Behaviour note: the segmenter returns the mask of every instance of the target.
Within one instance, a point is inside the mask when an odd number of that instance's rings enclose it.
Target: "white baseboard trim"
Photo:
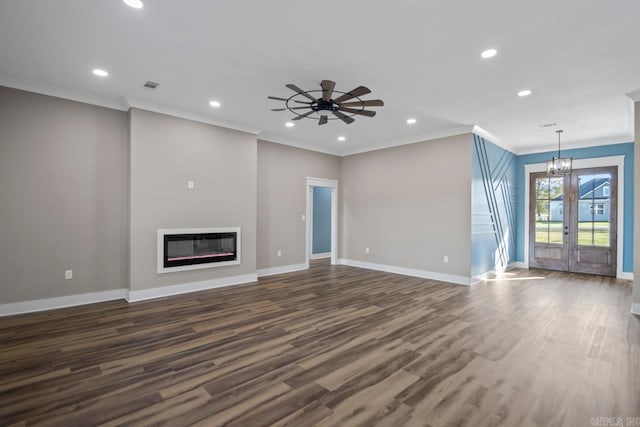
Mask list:
[[[441,281],[461,285],[469,286],[473,284],[470,277],[460,276],[422,270],[372,263],[348,259],[339,259],[338,264],[386,272],[410,276]]]
[[[525,263],[513,262],[514,263],[509,263],[505,269],[501,271],[494,269],[481,274],[476,275],[472,277],[472,284],[474,284],[487,279],[492,276],[495,276],[501,274],[514,268],[529,268],[527,267],[521,267],[520,265]]]
[[[631,313],[636,315],[640,315],[640,303],[632,303],[631,309]]]
[[[205,290],[213,289],[223,287],[248,283],[257,281],[257,274],[248,274],[246,275],[235,276],[188,283],[154,288],[136,291],[129,291],[126,296],[127,302],[135,302],[157,298]]]
[[[331,252],[327,252],[325,253],[311,254],[310,257],[310,259],[314,260],[319,259],[331,258]]]
[[[512,262],[514,263],[510,263],[508,267],[517,268],[528,269],[529,267],[528,263],[524,262]]]
[[[281,274],[287,273],[309,269],[309,263],[304,263],[302,264],[291,265],[276,267],[266,268],[257,270],[257,276],[262,277]]]
[[[0,317],[26,313],[30,313],[55,309],[102,302],[120,299],[125,299],[127,291],[125,288],[105,291],[73,295],[43,299],[4,304],[0,305]]]
[[[634,280],[634,276],[633,272],[622,272],[618,274],[617,278],[620,279],[628,280],[632,281]]]

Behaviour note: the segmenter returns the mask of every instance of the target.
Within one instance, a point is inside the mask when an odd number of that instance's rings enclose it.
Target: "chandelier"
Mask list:
[[[558,155],[547,162],[547,173],[551,175],[563,175],[570,174],[572,170],[572,158],[568,157],[562,158],[560,155],[560,140],[563,130],[557,130],[556,132],[558,135]]]

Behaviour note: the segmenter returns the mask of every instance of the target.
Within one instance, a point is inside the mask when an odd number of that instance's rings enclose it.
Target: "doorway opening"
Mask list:
[[[312,206],[309,221],[311,222],[310,247],[310,260],[330,258],[331,252],[331,188],[313,186],[312,189],[312,196],[311,200]]]
[[[570,175],[560,176],[549,175],[544,172],[532,173],[530,177],[529,190],[529,266],[538,268],[612,276],[617,276],[618,250],[618,170],[617,166],[574,169]]]
[[[306,177],[306,235],[305,258],[308,266],[310,259],[330,258],[330,264],[337,265],[338,229],[338,181],[325,179]]]

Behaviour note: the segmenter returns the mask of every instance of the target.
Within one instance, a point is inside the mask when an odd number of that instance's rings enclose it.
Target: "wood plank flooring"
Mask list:
[[[640,319],[630,314],[630,283],[602,277],[533,270],[515,270],[499,278],[469,287],[343,266],[332,267],[315,261],[309,271],[260,279],[258,283],[131,304],[119,301],[0,319],[0,425],[85,426],[89,425],[246,426],[590,426],[606,417],[640,417]]]

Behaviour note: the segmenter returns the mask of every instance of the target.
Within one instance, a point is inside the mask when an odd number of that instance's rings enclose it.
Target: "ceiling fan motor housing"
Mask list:
[[[325,112],[330,113],[332,113],[336,108],[334,104],[333,100],[326,101],[322,99],[318,99],[317,101],[318,102],[311,106],[316,112],[321,113]]]

